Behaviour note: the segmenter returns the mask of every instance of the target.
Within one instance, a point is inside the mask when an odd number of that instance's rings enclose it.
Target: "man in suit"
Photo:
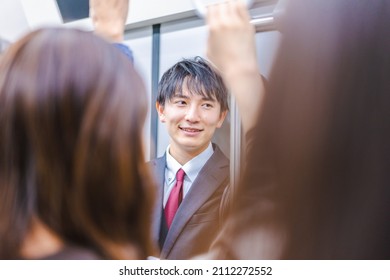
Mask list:
[[[220,76],[206,60],[197,57],[193,59],[185,59],[177,63],[165,72],[160,81],[156,106],[160,121],[166,125],[170,138],[170,143],[164,155],[149,162],[158,185],[156,206],[153,220],[153,238],[159,245],[161,250],[160,259],[188,259],[199,254],[206,253],[221,227],[221,211],[228,191],[229,179],[229,161],[216,144],[211,143],[215,130],[221,126],[228,111],[227,90]]]

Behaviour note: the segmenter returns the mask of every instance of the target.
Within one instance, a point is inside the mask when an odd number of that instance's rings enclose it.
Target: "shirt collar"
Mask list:
[[[210,143],[206,149],[201,153],[189,161],[184,165],[182,167],[180,163],[179,163],[170,155],[169,151],[170,145],[167,147],[166,154],[166,169],[167,167],[169,173],[175,175],[180,168],[181,168],[185,171],[186,175],[187,178],[192,182],[194,181],[205,164],[209,159],[212,155],[214,151],[213,150],[212,144],[210,141]]]

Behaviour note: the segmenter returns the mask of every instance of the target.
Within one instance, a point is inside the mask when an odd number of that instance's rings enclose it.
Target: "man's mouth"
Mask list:
[[[190,133],[200,132],[204,130],[202,129],[191,128],[183,127],[179,127],[180,129],[186,132],[192,132]]]

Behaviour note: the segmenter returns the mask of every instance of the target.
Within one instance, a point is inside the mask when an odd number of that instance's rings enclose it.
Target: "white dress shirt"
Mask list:
[[[163,203],[164,208],[168,199],[171,191],[176,183],[176,175],[177,171],[181,168],[184,170],[185,174],[183,185],[183,200],[190,189],[192,185],[199,173],[202,168],[212,155],[214,151],[211,142],[208,147],[200,154],[189,161],[183,166],[179,163],[170,155],[169,150],[170,146],[167,147],[166,154],[166,164],[165,173],[164,192]]]

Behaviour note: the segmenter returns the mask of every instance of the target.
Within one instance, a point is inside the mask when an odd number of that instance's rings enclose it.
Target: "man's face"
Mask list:
[[[221,113],[221,107],[218,101],[206,99],[200,95],[194,94],[190,94],[187,89],[183,86],[183,94],[177,93],[171,100],[167,100],[164,107],[157,103],[156,107],[159,114],[160,121],[166,124],[168,132],[171,138],[170,154],[174,157],[177,153],[191,155],[191,157],[195,157],[207,148],[214,134],[215,130],[221,126],[226,116],[227,111]]]

